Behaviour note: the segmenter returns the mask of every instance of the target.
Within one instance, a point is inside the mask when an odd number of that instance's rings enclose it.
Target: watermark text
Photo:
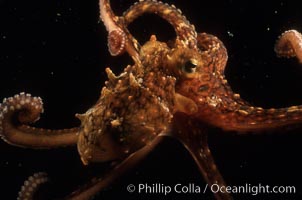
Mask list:
[[[216,184],[209,185],[207,184],[203,186],[196,184],[192,183],[184,184],[178,183],[173,185],[169,185],[160,183],[140,183],[135,185],[130,183],[127,187],[127,191],[130,193],[147,194],[157,194],[168,195],[172,193],[177,194],[204,194],[209,191],[215,194],[216,193],[242,194],[258,195],[259,194],[296,194],[296,186],[272,186],[259,183],[259,184],[254,185],[246,183],[246,184],[238,186],[223,186]]]

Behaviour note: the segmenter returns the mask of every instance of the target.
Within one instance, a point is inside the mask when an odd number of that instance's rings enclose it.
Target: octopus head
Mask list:
[[[168,70],[180,81],[187,79],[191,79],[197,76],[200,71],[202,71],[203,64],[202,60],[197,51],[188,48],[184,48],[178,47],[179,48],[174,48],[167,54],[167,58],[165,61],[165,65]]]
[[[200,99],[207,97],[209,91],[208,91],[211,79],[211,74],[209,69],[205,64],[202,56],[198,50],[193,49],[180,46],[172,49],[168,54],[164,64],[166,69],[172,74],[176,77],[175,91],[178,96],[176,102],[178,109],[190,115],[196,113],[198,110],[198,106],[200,103]],[[188,107],[184,110],[183,107]]]

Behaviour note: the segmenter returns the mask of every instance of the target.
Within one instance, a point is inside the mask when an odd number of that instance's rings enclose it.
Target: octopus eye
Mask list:
[[[193,59],[191,59],[186,62],[185,63],[182,69],[184,71],[182,72],[189,73],[194,73],[196,70],[197,64],[197,60]]]

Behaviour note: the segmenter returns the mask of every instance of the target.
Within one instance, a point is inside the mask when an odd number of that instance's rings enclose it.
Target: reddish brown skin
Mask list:
[[[115,56],[126,52],[133,58],[134,64],[125,68],[123,73],[117,76],[108,68],[106,71],[108,75],[108,80],[102,90],[100,98],[86,113],[76,115],[82,122],[80,127],[63,130],[51,130],[39,129],[26,125],[39,119],[39,115],[43,110],[41,99],[24,93],[15,96],[4,100],[0,107],[0,133],[3,140],[10,144],[22,147],[35,148],[51,148],[70,145],[77,145],[80,156],[84,164],[95,162],[114,161],[118,163],[110,172],[100,179],[95,180],[83,189],[77,190],[65,199],[81,200],[88,199],[109,185],[139,162],[163,140],[166,135],[178,139],[191,154],[204,178],[209,185],[217,184],[221,186],[227,186],[216,166],[207,142],[208,128],[212,126],[247,134],[251,132],[260,132],[302,122],[302,105],[276,109],[265,109],[253,106],[240,98],[239,94],[233,93],[224,76],[224,71],[227,61],[227,51],[222,42],[215,36],[204,33],[197,34],[194,28],[175,6],[149,0],[142,1],[132,6],[121,16],[115,16],[111,9],[109,0],[100,0],[101,17],[108,32],[108,44],[111,54]],[[145,13],[154,13],[166,20],[175,28],[176,38],[173,43],[158,42],[155,36],[151,36],[150,41],[141,46],[129,32],[127,28],[128,24]],[[281,35],[276,44],[275,51],[280,56],[292,57],[297,56],[301,63],[302,35],[293,29]],[[21,190],[18,199],[32,199],[39,185],[47,181],[46,173],[37,173],[27,180]],[[229,193],[214,193],[215,198],[223,200],[233,199]]]

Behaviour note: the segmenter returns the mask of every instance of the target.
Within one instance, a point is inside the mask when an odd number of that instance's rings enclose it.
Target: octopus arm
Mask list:
[[[114,56],[120,55],[127,51],[129,55],[133,58],[135,62],[139,61],[139,45],[138,43],[129,32],[126,28],[122,19],[114,14],[111,8],[109,0],[100,0],[99,3],[100,13],[100,17],[104,24],[108,33],[108,48],[111,55]]]
[[[136,3],[132,6],[126,11],[124,12],[123,16],[123,20],[126,26],[132,22],[137,18],[142,15],[146,13],[150,13],[155,14],[161,17],[167,21],[173,26],[176,33],[177,39],[183,43],[181,44],[192,48],[197,49],[197,43],[196,39],[197,35],[195,28],[186,18],[186,17],[182,15],[181,11],[173,5],[171,6],[160,1],[150,0],[142,1]]]
[[[8,143],[16,146],[34,148],[47,148],[63,146],[71,145],[75,145],[77,141],[77,137],[78,128],[67,129],[59,130],[52,130],[37,128],[32,127],[24,124],[32,123],[38,120],[40,115],[43,111],[43,107],[42,100],[36,97],[33,97],[29,94],[22,93],[6,99],[4,99],[2,104],[0,104],[0,135],[3,140]]]
[[[280,36],[275,45],[275,51],[279,57],[297,57],[300,63],[302,63],[302,34],[295,30],[289,30],[285,32]]]
[[[274,129],[295,124],[298,124],[302,122],[302,105],[298,105],[289,107],[264,109],[264,108],[252,106],[240,98],[239,94],[234,94],[222,75],[221,75],[215,79],[220,81],[220,87],[216,88],[212,96],[207,101],[207,106],[202,108],[202,112],[199,112],[199,118],[206,119],[209,123],[222,128],[226,130],[259,132],[260,131]],[[292,57],[296,56],[301,63],[302,59],[302,35],[295,30],[289,30],[282,34],[277,41],[275,46],[275,50],[278,56]]]
[[[206,106],[199,106],[199,112],[197,118],[206,121],[206,122],[222,129],[227,130],[242,132],[260,132],[266,130],[271,130],[295,124],[298,124],[302,122],[302,105],[288,107],[282,108],[273,108],[265,109],[261,107],[256,107],[252,106],[241,98],[239,94],[235,94],[230,91],[224,94],[226,95],[216,96],[212,96],[212,98],[208,98]],[[229,90],[231,88],[225,87]]]
[[[181,142],[191,155],[196,163],[201,173],[206,181],[209,185],[209,187],[214,184],[221,186],[227,186],[223,179],[215,163],[212,155],[208,145],[206,127],[202,127],[198,121],[189,117],[185,114],[179,112],[174,115],[173,122],[173,126],[172,130],[176,130],[171,134],[174,136]],[[232,199],[230,195],[226,193],[219,192],[214,194],[217,199],[221,199],[228,200]]]
[[[213,35],[205,33],[199,33],[197,37],[197,44],[202,56],[204,64],[204,66],[207,66],[211,72],[217,72],[221,74],[223,76],[224,72],[228,58],[227,50],[224,45],[223,42]]]
[[[18,195],[17,200],[30,200],[34,199],[34,195],[37,190],[38,190],[39,186],[47,182],[48,180],[47,174],[42,172],[38,172],[40,173],[36,173],[28,178],[24,183]]]

